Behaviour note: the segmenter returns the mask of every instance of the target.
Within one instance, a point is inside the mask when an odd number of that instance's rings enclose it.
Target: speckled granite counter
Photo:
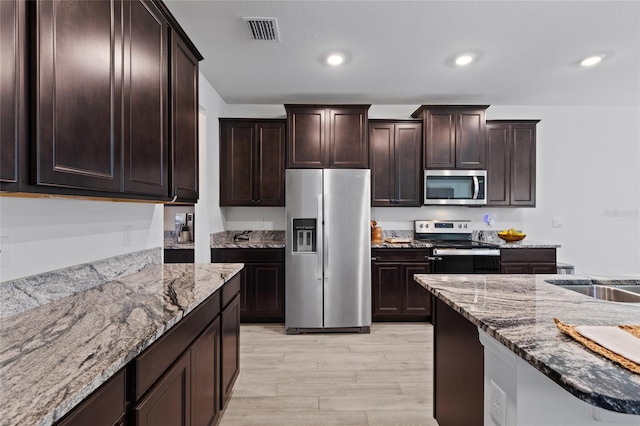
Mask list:
[[[576,397],[588,403],[608,410],[632,414],[640,414],[640,377],[593,353],[560,332],[554,324],[553,317],[571,325],[611,325],[640,323],[640,305],[602,301],[544,282],[549,279],[553,282],[576,280],[580,283],[591,282],[589,278],[563,275],[470,275],[466,276],[444,275],[416,275],[415,279],[433,294],[514,353]],[[625,279],[624,283],[640,285],[640,279]]]
[[[247,248],[284,248],[286,240],[285,231],[281,230],[269,231],[227,231],[210,234],[210,248],[236,248],[240,249]]]
[[[0,320],[0,375],[2,382],[0,397],[0,417],[2,425],[50,425],[65,414],[146,348],[243,268],[241,264],[181,264],[163,265],[151,264],[137,272]]]
[[[507,242],[498,237],[497,231],[488,231],[484,230],[480,231],[476,230],[472,232],[472,239],[475,241],[491,244],[502,249],[533,248],[560,248],[561,245],[553,243],[541,242],[533,241],[526,238],[520,241],[512,242]]]

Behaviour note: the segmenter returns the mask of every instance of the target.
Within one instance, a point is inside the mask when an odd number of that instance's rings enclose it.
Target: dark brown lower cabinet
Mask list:
[[[126,371],[123,369],[110,379],[70,413],[70,414],[57,423],[58,426],[83,426],[87,425],[104,426],[111,426],[120,424],[124,424],[126,408]]]
[[[194,249],[164,249],[164,263],[194,263]]]
[[[212,425],[217,421],[221,409],[220,388],[221,366],[220,357],[221,337],[220,318],[217,318],[198,339],[192,346],[191,351],[192,380],[191,387],[191,398],[192,424],[197,425]]]
[[[501,248],[500,267],[501,273],[506,274],[557,274],[556,252],[556,248],[508,249]]]
[[[426,251],[419,249],[372,249],[372,321],[426,321],[430,319],[431,313],[431,296],[429,292],[413,280],[413,274],[425,274],[430,273],[430,265],[425,259]]]
[[[242,323],[280,323],[284,322],[285,307],[284,249],[275,248],[255,249],[219,249],[213,248],[211,252],[211,262],[244,263],[245,267],[241,273],[240,310],[240,318]]]
[[[240,364],[239,353],[240,300],[239,295],[233,298],[233,299],[222,312],[221,319],[221,338],[222,361],[221,382],[221,406],[224,408],[230,397],[233,386],[239,373]]]
[[[439,299],[435,298],[433,311],[434,339],[434,417],[440,426],[483,426],[484,382],[484,355],[483,348],[479,340],[477,327]]]
[[[135,425],[140,426],[186,426],[191,425],[191,411],[189,405],[191,398],[191,371],[190,352],[186,351],[163,376],[143,400],[138,403],[134,409],[135,415]]]

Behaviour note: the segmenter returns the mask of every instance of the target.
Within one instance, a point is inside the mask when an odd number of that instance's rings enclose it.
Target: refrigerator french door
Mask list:
[[[365,169],[287,169],[286,174],[286,282],[285,325],[287,332],[291,334],[309,331],[347,331],[368,332],[371,324],[370,218],[370,171]]]

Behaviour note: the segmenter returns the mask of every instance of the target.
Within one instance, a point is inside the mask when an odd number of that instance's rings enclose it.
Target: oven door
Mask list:
[[[431,262],[433,273],[450,274],[489,274],[500,273],[500,249],[469,249],[447,248],[434,248],[432,254],[429,258]]]

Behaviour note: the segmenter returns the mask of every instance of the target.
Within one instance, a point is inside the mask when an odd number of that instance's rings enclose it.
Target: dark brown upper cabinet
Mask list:
[[[485,131],[486,127],[485,114],[488,105],[453,105],[449,106],[427,105],[422,105],[411,116],[415,118],[422,118],[424,126],[424,169],[485,169]]]
[[[124,192],[154,195],[165,197],[169,195],[168,150],[168,93],[168,21],[153,4],[141,1],[127,1],[123,3],[125,13],[124,44],[124,88]]]
[[[173,30],[171,34],[172,43],[171,66],[171,106],[172,128],[171,140],[172,152],[172,193],[177,201],[197,202],[199,195],[198,117],[199,113],[198,96],[198,62],[203,58],[196,55],[183,39]]]
[[[284,105],[287,112],[287,168],[368,168],[368,141],[367,134],[368,112],[370,105]]]
[[[536,125],[540,120],[488,120],[487,125],[487,138],[486,150],[488,182],[487,197],[487,205],[498,206],[535,206],[536,202]]]
[[[34,138],[36,159],[33,181],[38,185],[120,192],[122,182],[121,166],[122,154],[122,100],[123,70],[122,3],[118,1],[48,1],[30,3],[34,8],[32,28],[34,50],[33,87],[35,122]]]
[[[2,37],[2,191],[12,191],[168,201],[175,195],[178,200],[197,201],[197,166],[198,62],[202,58],[163,3],[151,0],[71,1],[52,0],[33,2],[16,1],[1,3]]]
[[[0,173],[0,188],[4,191],[18,191],[20,187],[20,180],[24,156],[22,139],[26,137],[25,119],[24,84],[26,23],[25,18],[25,1],[0,1],[0,59],[0,94],[0,150],[1,154]]]
[[[421,160],[422,156],[422,126],[420,122],[409,121],[369,120],[370,163],[372,180],[371,184],[372,206],[422,206],[421,194],[422,168]]]
[[[220,119],[220,206],[284,206],[284,179],[285,143],[286,121],[281,119],[267,120],[238,119]]]

